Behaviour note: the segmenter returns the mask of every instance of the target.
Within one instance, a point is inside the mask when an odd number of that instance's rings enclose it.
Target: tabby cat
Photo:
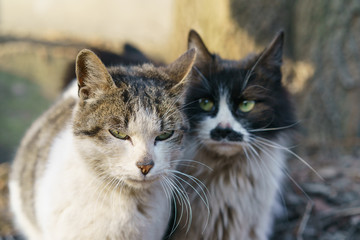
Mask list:
[[[89,50],[83,50],[78,54],[76,62],[77,88],[75,82],[50,109],[32,125],[22,141],[13,164],[9,188],[12,208],[19,228],[27,238],[32,240],[77,239],[160,239],[164,235],[170,214],[170,197],[174,172],[182,152],[182,137],[188,126],[185,115],[181,110],[188,83],[188,75],[194,62],[196,51],[191,49],[168,66],[156,67],[150,64],[126,67],[116,66],[107,69],[98,57]]]

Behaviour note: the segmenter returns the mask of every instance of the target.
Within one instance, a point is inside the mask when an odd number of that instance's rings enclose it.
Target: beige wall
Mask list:
[[[103,42],[106,41],[115,42],[130,41],[151,50],[152,46],[160,46],[167,43],[169,36],[172,23],[173,4],[173,0],[66,0],[0,0],[0,30],[2,34],[13,34],[44,38],[58,38],[69,37]]]

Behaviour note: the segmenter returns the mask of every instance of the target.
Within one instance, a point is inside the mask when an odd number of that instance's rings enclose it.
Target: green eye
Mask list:
[[[127,135],[118,131],[113,129],[109,129],[109,132],[115,137],[123,140],[127,140],[130,139],[130,136]]]
[[[214,106],[214,102],[211,100],[207,98],[202,98],[200,99],[199,100],[199,104],[202,109],[206,111],[210,111],[213,110]]]
[[[169,131],[165,132],[160,135],[158,135],[155,139],[155,141],[162,141],[170,138],[174,133],[174,131]]]
[[[243,112],[247,112],[251,111],[254,107],[255,105],[255,101],[251,100],[246,100],[242,101],[239,105],[239,110]]]

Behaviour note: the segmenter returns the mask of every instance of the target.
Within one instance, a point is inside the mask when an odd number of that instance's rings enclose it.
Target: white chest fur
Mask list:
[[[196,239],[201,238],[206,239],[263,240],[267,239],[271,232],[272,222],[274,217],[274,213],[280,210],[277,196],[280,189],[285,165],[284,150],[271,148],[260,151],[258,156],[248,154],[246,161],[243,158],[247,156],[235,156],[231,159],[227,159],[212,155],[208,155],[206,149],[200,150],[196,155],[195,159],[210,166],[213,170],[204,172],[199,170],[191,173],[204,183],[208,189],[208,197],[210,213],[210,217],[208,218],[206,207],[199,197],[195,196],[191,197],[193,212],[193,222],[189,232],[183,235],[178,233],[179,236],[185,236],[189,239]],[[231,161],[227,167],[224,161]],[[213,167],[210,163],[214,163]]]
[[[153,183],[151,191],[145,193],[141,198],[141,204],[139,208],[140,199],[136,199],[125,191],[107,191],[102,188],[99,180],[77,153],[74,147],[73,138],[70,126],[57,137],[53,145],[49,157],[48,164],[43,178],[38,181],[36,199],[36,213],[40,229],[44,239],[161,239],[166,227],[169,214],[169,203],[159,183]]]

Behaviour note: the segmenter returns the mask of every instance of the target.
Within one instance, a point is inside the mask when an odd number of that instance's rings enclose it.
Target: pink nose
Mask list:
[[[217,126],[218,128],[231,129],[232,127],[230,123],[228,122],[220,122]]]

